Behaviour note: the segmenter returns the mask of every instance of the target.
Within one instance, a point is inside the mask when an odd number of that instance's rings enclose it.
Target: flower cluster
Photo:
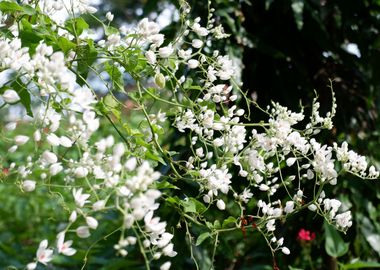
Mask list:
[[[279,223],[291,215],[305,209],[318,213],[343,232],[352,225],[351,213],[339,200],[326,198],[324,186],[338,184],[340,173],[347,172],[363,178],[376,179],[380,174],[373,166],[369,167],[366,159],[348,148],[348,143],[328,145],[319,143],[315,137],[322,129],[331,129],[337,103],[333,94],[332,110],[322,117],[319,112],[319,103],[314,99],[309,122],[304,111],[294,112],[276,102],[264,109],[256,106],[269,117],[258,123],[252,123],[250,119],[251,102],[235,80],[238,70],[231,57],[209,47],[213,40],[227,37],[221,25],[216,25],[212,8],[205,24],[199,17],[194,20],[186,19],[190,8],[182,1],[182,25],[178,36],[172,40],[166,40],[157,23],[144,19],[132,29],[109,27],[114,17],[110,12],[106,14],[106,22],[101,22],[104,28],[105,38],[96,42],[83,29],[77,34],[78,27],[86,28],[85,20],[75,23],[77,14],[96,11],[86,0],[72,1],[70,8],[75,27],[69,23],[49,21],[49,40],[61,40],[59,46],[50,46],[41,35],[41,41],[25,47],[18,35],[25,29],[14,24],[12,38],[0,36],[0,68],[18,74],[5,85],[1,95],[5,109],[16,107],[21,102],[31,117],[25,124],[34,128],[32,134],[17,133],[18,120],[7,123],[7,130],[15,135],[9,142],[9,153],[21,151],[28,145],[34,144],[36,150],[22,162],[13,163],[8,170],[17,176],[17,181],[23,192],[42,191],[54,181],[59,182],[68,214],[64,224],[59,227],[55,247],[48,245],[48,238],[40,242],[34,261],[28,264],[27,269],[35,269],[38,263],[49,264],[55,255],[73,256],[76,252],[76,240],[89,237],[105,222],[104,213],[110,211],[118,212],[120,238],[114,245],[115,253],[125,258],[137,244],[147,265],[158,260],[161,270],[170,269],[171,261],[162,262],[163,256],[172,257],[177,255],[172,241],[174,234],[168,232],[168,224],[158,214],[162,202],[174,204],[183,223],[195,222],[217,235],[223,231],[217,226],[213,226],[207,211],[215,206],[222,216],[233,204],[239,209],[233,229],[245,228],[240,218],[245,211],[257,212],[252,216],[259,232],[265,237],[273,253],[280,250],[286,255],[291,252],[283,243],[287,240],[277,234]],[[135,81],[134,89],[127,93],[133,108],[131,114],[142,120],[133,126],[133,119],[125,121],[120,111],[129,109],[113,94],[124,89],[124,79],[127,75]],[[182,180],[189,181],[199,194],[190,201],[186,190],[181,190],[181,199],[159,186],[176,188],[175,183]],[[189,148],[181,156],[164,143],[171,131],[181,135]],[[64,8],[60,1],[38,1],[41,10],[36,9],[34,16],[52,15]],[[106,96],[97,95],[88,76],[90,72],[100,78],[107,90]],[[239,108],[238,103],[247,102],[246,110]],[[164,166],[160,173],[155,168],[159,162]],[[255,195],[254,209],[247,207]]]

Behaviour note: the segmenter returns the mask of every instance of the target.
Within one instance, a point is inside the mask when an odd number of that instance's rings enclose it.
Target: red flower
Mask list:
[[[299,233],[298,231],[298,235],[297,239],[301,241],[305,241],[307,242],[312,241],[314,240],[316,236],[315,233],[304,229],[300,229]]]

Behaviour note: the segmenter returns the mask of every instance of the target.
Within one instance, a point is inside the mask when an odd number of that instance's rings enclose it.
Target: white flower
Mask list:
[[[36,254],[37,260],[39,262],[45,265],[52,260],[53,250],[51,249],[47,249],[48,243],[48,242],[46,239],[40,242],[39,247]]]
[[[54,134],[55,133],[50,133],[47,137],[47,142],[52,146],[58,146],[60,145],[60,141],[59,137]]]
[[[153,211],[150,211],[145,215],[144,219],[146,230],[146,231],[154,233],[159,234],[163,233],[165,231],[166,223],[167,222],[162,222],[158,221],[161,219],[158,217],[153,217]]]
[[[89,229],[89,227],[85,226],[81,226],[77,228],[76,231],[77,236],[81,238],[87,238],[91,235]]]
[[[195,48],[201,48],[203,44],[203,43],[204,42],[199,39],[194,39],[192,42],[192,46]]]
[[[97,9],[95,7],[87,6],[85,8],[85,12],[92,14],[97,12]]]
[[[198,67],[199,65],[199,61],[194,59],[190,59],[188,62],[188,66],[190,69],[194,69]]]
[[[20,99],[20,98],[16,91],[12,90],[13,89],[9,89],[7,90],[3,93],[2,97],[4,101],[4,102],[9,103],[15,103],[19,101]]]
[[[77,190],[74,187],[73,191],[73,195],[75,200],[76,205],[81,208],[82,206],[83,208],[84,204],[88,202],[88,200],[87,200],[90,196],[90,194],[82,194],[83,189],[81,188]]]
[[[80,178],[86,177],[87,176],[89,172],[87,168],[80,166],[81,167],[77,167],[74,171],[75,177]]]
[[[253,192],[252,194],[248,188],[245,188],[242,193],[242,194],[239,195],[240,200],[245,203],[248,203],[249,199],[251,199],[253,196]]]
[[[206,203],[210,203],[211,199],[209,195],[204,195],[203,197],[203,201]]]
[[[217,200],[217,204],[216,202],[217,207],[221,210],[225,210],[225,204],[223,200]]]
[[[341,228],[345,229],[352,226],[352,223],[351,218],[352,220],[351,212],[349,211],[342,213],[335,216],[336,224]]]
[[[168,46],[160,48],[158,53],[161,58],[168,58],[174,51],[174,50],[171,44],[168,45]]]
[[[160,266],[160,270],[169,270],[171,266],[171,262],[168,261],[166,262]]]
[[[28,270],[32,270],[36,269],[37,265],[37,263],[35,262],[31,262],[33,263],[28,263],[26,267],[27,269]]]
[[[260,184],[259,189],[262,191],[268,191],[270,188],[268,185],[264,184]]]
[[[22,189],[27,192],[31,192],[35,190],[36,184],[36,182],[32,180],[27,180],[23,181],[22,185]]]
[[[12,145],[8,150],[9,153],[13,153],[16,152],[16,151],[18,147],[17,145]]]
[[[287,201],[284,209],[285,213],[289,214],[293,212],[294,210],[294,202],[292,201]]]
[[[209,32],[208,31],[205,27],[201,27],[199,23],[194,23],[192,27],[192,30],[198,34],[200,36],[207,36]]]
[[[141,20],[138,25],[138,33],[146,37],[147,37],[158,34],[160,29],[158,24],[154,22],[150,22],[147,18],[145,18]]]
[[[21,135],[17,135],[17,137],[16,135],[14,139],[15,143],[15,144],[19,146],[24,144],[29,141],[29,137],[27,136]]]
[[[41,139],[41,134],[40,130],[37,129],[33,134],[33,137],[34,141],[39,142]]]
[[[150,50],[145,53],[145,57],[147,58],[148,63],[151,63],[149,64],[154,65],[156,62],[156,54],[152,51]]]
[[[111,12],[107,12],[106,15],[107,20],[111,22],[112,20],[113,22],[114,16]]]
[[[5,129],[8,131],[12,131],[15,130],[16,126],[17,128],[17,123],[15,122],[9,122],[9,123],[5,125]]]
[[[94,218],[89,216],[87,217],[86,218],[86,222],[87,224],[90,228],[95,230],[98,226],[98,221]]]
[[[284,247],[280,250],[286,255],[289,255],[290,254],[290,250],[286,247]]]
[[[96,202],[92,205],[93,210],[95,211],[99,211],[103,209],[104,209],[106,202],[105,200],[100,200]]]
[[[162,34],[153,34],[155,35],[150,35],[147,39],[155,45],[153,46],[159,47],[163,44],[164,40],[164,35]]]
[[[177,251],[176,253],[173,249],[174,245],[171,243],[169,244],[165,247],[162,250],[162,251],[166,256],[173,257],[177,255]]]
[[[70,215],[69,220],[71,223],[75,222],[77,218],[77,212],[74,210]]]
[[[171,240],[173,237],[173,235],[169,233],[166,232],[161,235],[161,239],[157,242],[157,246],[160,248],[162,248],[169,244]]]
[[[112,46],[117,45],[121,44],[120,43],[121,38],[119,34],[110,34],[112,35],[108,36],[107,41],[108,45]]]
[[[312,204],[308,206],[308,208],[309,210],[314,212],[315,211],[317,210],[317,206],[314,204]]]
[[[294,158],[288,158],[286,161],[287,166],[289,166],[289,167],[293,165],[296,161],[298,159]]]
[[[45,163],[50,164],[57,163],[58,159],[56,155],[55,154],[51,152],[46,150],[47,151],[44,151],[41,157],[41,161],[43,161]]]
[[[275,231],[276,227],[275,226],[275,219],[272,219],[268,221],[266,225],[267,230],[270,231]]]
[[[131,157],[133,158],[128,159],[125,164],[125,166],[124,164],[125,168],[129,171],[131,171],[135,170],[135,169],[137,165],[137,159],[135,157]]]
[[[56,164],[52,164],[49,169],[50,175],[53,176],[57,175],[59,173],[63,170],[63,166],[59,163],[54,163]]]
[[[204,157],[204,152],[202,147],[200,147],[196,149],[196,155],[201,158]]]
[[[68,148],[72,146],[73,142],[69,138],[65,136],[61,136],[59,139],[60,143],[63,147],[67,147]]]
[[[76,252],[77,251],[73,248],[71,248],[73,241],[71,240],[64,242],[65,234],[66,233],[62,232],[58,234],[57,239],[57,247],[58,253],[61,253],[66,256],[71,256],[75,254]]]

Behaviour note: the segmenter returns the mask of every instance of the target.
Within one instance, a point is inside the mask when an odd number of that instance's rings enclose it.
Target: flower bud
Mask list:
[[[114,16],[111,12],[107,12],[106,15],[107,20],[111,22],[112,20],[113,22]]]
[[[32,180],[27,180],[23,181],[22,185],[22,189],[26,192],[30,192],[34,191],[36,186],[36,182]]]
[[[225,204],[223,200],[218,200],[216,204],[218,208],[218,209],[223,210],[225,210]]]
[[[155,76],[155,84],[156,84],[159,89],[160,87],[160,89],[165,87],[166,81],[166,80],[163,74],[161,73],[157,73]]]
[[[69,138],[65,136],[62,136],[59,138],[60,144],[61,145],[64,147],[68,147],[67,148],[71,147],[73,143],[72,142],[70,138],[69,140]]]
[[[16,91],[12,90],[13,89],[9,89],[7,90],[3,93],[2,97],[4,101],[4,102],[9,103],[15,103],[19,101],[20,99],[20,98]]]
[[[290,250],[286,247],[284,247],[280,250],[286,255],[289,255],[290,254]]]
[[[192,41],[192,45],[194,48],[198,48],[197,49],[202,47],[203,43],[204,42],[199,39],[195,39]]]
[[[199,61],[194,59],[190,59],[188,62],[188,66],[190,69],[194,69],[198,67],[199,65]]]
[[[26,143],[27,141],[28,143],[29,137],[27,136],[22,135],[18,135],[16,136],[15,136],[14,140],[16,145],[22,145]]]
[[[60,144],[60,139],[53,133],[52,133],[48,135],[47,138],[47,142],[52,146],[59,146]]]
[[[162,58],[168,58],[174,51],[174,49],[173,49],[171,44],[165,47],[160,48],[159,51],[159,56]]]
[[[87,176],[88,174],[88,169],[83,167],[79,167],[75,169],[74,173],[77,178],[82,178]]]
[[[33,137],[34,141],[39,142],[41,139],[41,134],[40,130],[37,129],[33,134]]]
[[[11,146],[8,150],[9,153],[13,153],[17,150],[18,146],[16,145],[12,145],[14,146]]]
[[[45,153],[44,151],[41,157],[42,161],[48,164],[50,164],[57,163],[58,159],[56,155],[55,154],[51,152],[46,150]]]
[[[26,269],[28,270],[32,270],[36,269],[37,265],[37,263],[36,262],[32,262],[32,263],[27,264]]]
[[[8,131],[12,131],[15,130],[16,126],[17,128],[17,123],[15,122],[9,122],[9,123],[5,125],[5,129]]]
[[[95,230],[98,226],[98,222],[95,218],[91,217],[86,217],[86,222],[87,224],[90,228]]]
[[[71,223],[75,222],[77,218],[77,212],[74,210],[70,215],[69,220]]]
[[[156,56],[154,52],[149,50],[149,52],[148,50],[145,54],[146,59],[147,58],[148,63],[151,63],[149,64],[154,65],[156,62]]]
[[[105,200],[100,200],[96,202],[92,205],[93,210],[95,211],[99,211],[103,209],[104,209],[106,202]]]
[[[63,170],[63,168],[60,163],[54,163],[56,164],[52,164],[49,169],[50,175],[53,176],[57,175],[59,173]]]
[[[81,238],[87,238],[91,235],[89,229],[89,227],[85,226],[81,226],[77,228],[76,231],[77,236]]]
[[[171,262],[168,261],[166,262],[160,266],[160,270],[169,270],[171,266]]]

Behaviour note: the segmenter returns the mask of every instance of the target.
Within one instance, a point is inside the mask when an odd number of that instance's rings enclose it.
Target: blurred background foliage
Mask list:
[[[333,133],[322,133],[319,138],[328,144],[333,137],[339,141],[347,140],[356,151],[369,157],[374,164],[380,167],[379,114],[380,100],[380,1],[376,0],[239,0],[212,0],[217,22],[223,24],[227,33],[231,34],[230,39],[210,45],[215,49],[225,52],[235,59],[242,72],[243,87],[263,108],[273,100],[298,111],[300,102],[308,109],[316,92],[320,98],[322,110],[328,111],[331,105],[331,92],[327,86],[331,78],[337,98],[338,110]],[[287,257],[280,255],[276,260],[279,269],[336,269],[338,263],[344,269],[374,268],[380,257],[380,184],[376,181],[365,181],[346,175],[338,186],[332,186],[331,191],[353,211],[354,225],[345,236],[330,233],[322,221],[311,213],[304,212],[293,217],[282,229],[286,245],[292,250],[292,255]],[[4,269],[8,265],[20,266],[25,261],[17,259],[20,252],[34,254],[34,247],[25,249],[22,244],[23,234],[32,232],[43,236],[42,228],[27,226],[40,222],[35,220],[34,214],[43,212],[36,208],[45,207],[47,213],[54,213],[55,206],[53,201],[47,202],[43,195],[34,202],[27,204],[27,197],[15,201],[9,200],[9,194],[21,191],[3,184],[0,193],[0,210],[0,267]],[[239,231],[221,236],[215,263],[215,269],[273,269],[272,257],[264,241],[254,229],[244,234]],[[170,37],[175,35],[179,25],[167,23],[176,20],[179,3],[174,0],[104,0],[100,5],[101,15],[109,10],[115,14],[115,25],[134,24],[143,17],[162,20],[165,34]],[[116,258],[108,260],[101,259],[112,255],[112,236],[110,241],[101,241],[86,269],[138,269],[135,263],[139,260],[139,254],[132,254],[125,259]],[[186,229],[167,205],[162,210],[162,218],[167,220],[173,226],[179,227],[181,233],[176,235],[176,251],[187,256],[174,258],[173,269],[195,269],[191,260],[188,246],[180,244],[186,236]],[[200,246],[194,247],[194,254],[202,269],[210,269],[213,242],[205,240]],[[188,2],[192,7],[191,17],[207,18],[207,1],[192,0]],[[302,228],[315,232],[316,239],[306,244],[297,240],[297,233]],[[80,259],[73,262],[61,261],[62,269],[79,269]],[[56,212],[56,217],[50,214],[49,218],[62,219],[66,216]],[[198,235],[203,232],[194,225],[190,230]],[[255,110],[254,118],[259,121],[263,116]],[[331,238],[338,247],[328,247]],[[344,242],[350,243],[347,250],[338,248],[345,246]],[[0,141],[0,149],[4,148]]]

